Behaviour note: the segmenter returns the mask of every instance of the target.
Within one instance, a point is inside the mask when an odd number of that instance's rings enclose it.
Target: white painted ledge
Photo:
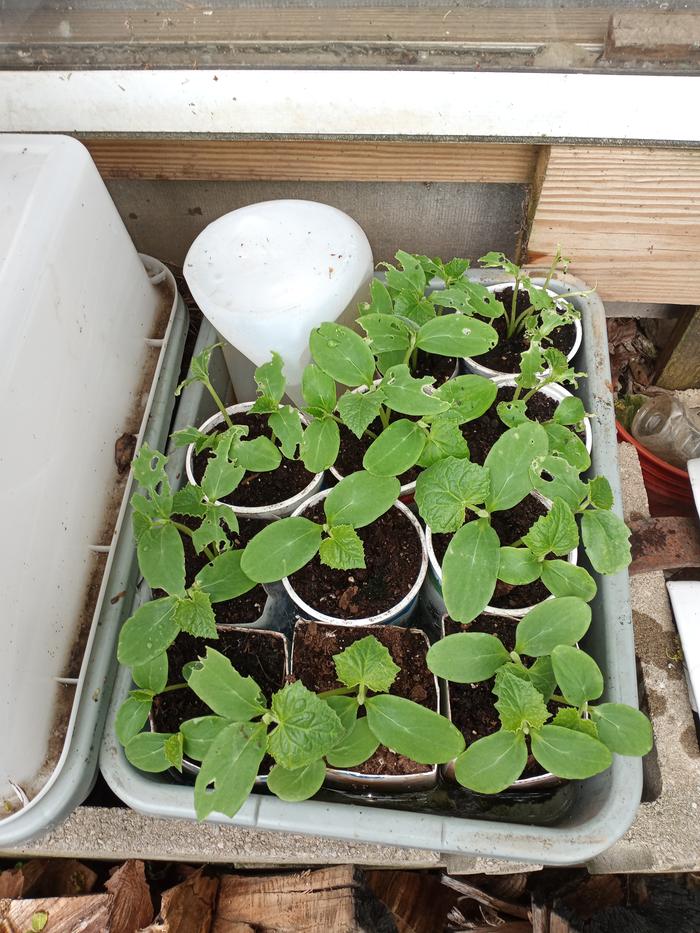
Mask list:
[[[700,77],[614,75],[435,72],[423,71],[177,70],[169,71],[0,72],[0,130],[15,132],[74,132],[78,133],[282,135],[408,137],[595,141],[606,140],[690,143],[700,144],[700,110],[691,103],[700,99]]]

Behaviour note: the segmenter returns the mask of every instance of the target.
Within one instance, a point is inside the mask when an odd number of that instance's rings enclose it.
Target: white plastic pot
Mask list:
[[[426,526],[425,533],[430,569],[429,577],[434,591],[432,598],[439,600],[438,609],[445,605],[442,593],[442,568],[433,549],[431,529]],[[538,604],[515,609],[503,609],[488,605],[484,608],[483,613],[518,620],[524,616]],[[577,563],[578,549],[574,548],[567,556],[567,561],[575,565]],[[530,493],[546,506],[549,511],[551,507],[551,502],[536,492]],[[551,594],[547,599],[553,598]],[[446,606],[444,612],[447,612]]]
[[[416,606],[419,593],[428,569],[428,553],[422,527],[416,518],[402,502],[398,501],[393,505],[406,516],[413,526],[421,544],[421,564],[417,577],[409,591],[398,604],[383,612],[366,618],[348,620],[327,615],[317,610],[304,602],[293,588],[288,577],[283,578],[282,583],[287,594],[305,618],[345,626],[371,626],[381,624],[394,624],[403,625],[411,618]],[[325,490],[309,498],[294,511],[294,516],[302,515],[306,510],[324,499],[331,490]]]
[[[568,397],[574,396],[569,390],[557,383],[553,383],[544,387],[539,390],[542,394],[559,402]],[[592,431],[589,417],[584,417],[584,442],[589,455],[592,450]],[[515,377],[502,375],[491,377],[498,387],[516,387]]]
[[[515,377],[515,373],[508,374],[497,370],[492,369],[478,362],[478,360],[473,358],[464,358],[464,362],[468,370],[473,373],[479,375],[489,378],[500,376],[506,376]],[[582,341],[582,327],[580,319],[573,322],[575,329],[575,337],[573,346],[567,355],[567,361],[572,360],[578,351]],[[512,288],[513,282],[506,282],[487,286],[488,290],[498,295],[507,288]],[[546,293],[551,297],[558,299],[558,303],[561,303],[562,295],[548,288]],[[524,286],[521,285],[519,291],[525,291]]]
[[[271,520],[289,516],[301,505],[307,501],[322,485],[324,476],[322,472],[316,474],[311,482],[303,489],[293,496],[283,501],[263,506],[242,506],[216,502],[226,505],[237,515],[254,519]],[[188,480],[191,484],[196,485],[193,469],[194,457],[194,444],[190,444],[187,449],[185,466]],[[221,412],[216,412],[200,426],[199,430],[204,433],[209,433],[224,420]],[[247,412],[255,402],[250,401],[229,406],[226,410],[229,415]],[[301,413],[302,421],[308,425],[308,419]]]

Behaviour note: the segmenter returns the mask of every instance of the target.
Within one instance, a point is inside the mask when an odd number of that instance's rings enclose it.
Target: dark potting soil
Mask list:
[[[365,628],[323,625],[313,622],[300,622],[296,625],[292,659],[292,672],[307,688],[319,692],[343,686],[337,679],[333,657],[352,643],[369,635],[376,637],[388,650],[400,670],[389,692],[393,695],[409,699],[431,710],[437,711],[437,694],[434,677],[428,669],[425,660],[428,647],[423,633],[395,626],[376,626]],[[406,774],[421,773],[431,769],[380,746],[371,758],[350,770],[365,774]]]
[[[441,386],[454,375],[457,362],[456,358],[443,356],[418,350],[416,366],[412,370],[412,375],[416,378],[421,378],[428,376],[435,378],[435,387]]]
[[[495,705],[496,698],[493,692],[495,677],[488,680],[473,684],[448,683],[452,723],[462,732],[468,746],[477,740],[494,733],[500,729],[500,722]],[[445,635],[463,632],[481,632],[496,635],[508,651],[513,651],[515,644],[516,621],[487,615],[480,615],[467,626],[458,623],[449,618],[445,618]],[[522,777],[530,777],[545,773],[543,769],[530,754]],[[556,704],[550,703],[550,711],[553,715],[556,711]]]
[[[474,358],[480,364],[498,372],[509,374],[519,371],[520,355],[529,348],[529,342],[523,330],[510,338],[506,338],[506,319],[502,317],[487,321],[498,333],[498,343],[493,349]],[[553,347],[568,355],[575,343],[575,326],[570,322],[555,329],[543,342],[544,348]],[[519,291],[516,303],[518,314],[524,312],[530,303],[527,292]],[[513,296],[513,287],[506,288],[497,296],[503,303],[509,313]]]
[[[213,604],[214,616],[218,624],[242,624],[256,621],[262,613],[267,599],[267,595],[262,585],[258,584],[248,592],[234,599]],[[186,586],[191,586],[197,573],[208,563],[207,557],[196,553],[190,538],[183,534],[185,561]],[[232,546],[237,549],[242,549],[263,526],[261,522],[251,519],[239,518],[239,531],[235,532],[225,529]],[[197,528],[197,520],[187,516],[174,516],[178,521],[192,528]]]
[[[182,682],[182,669],[185,664],[204,656],[208,645],[227,657],[241,675],[253,677],[269,703],[272,695],[283,687],[285,682],[285,657],[283,640],[267,632],[256,630],[241,632],[219,632],[219,639],[208,639],[196,638],[186,633],[180,634],[168,652],[169,684]],[[183,722],[192,718],[213,713],[210,708],[190,690],[182,689],[159,695],[155,698],[153,706],[153,718],[157,732],[176,733]]]
[[[492,526],[498,535],[502,546],[510,546],[527,533],[537,519],[546,514],[547,509],[540,501],[530,495],[512,509],[492,514]],[[517,609],[535,605],[548,597],[550,593],[539,579],[532,583],[521,585],[511,585],[498,581],[489,605],[497,608]],[[438,561],[442,562],[453,535],[449,533],[432,534],[433,548]],[[470,521],[477,517],[467,510],[466,520]]]
[[[482,465],[492,446],[508,429],[498,416],[497,407],[498,403],[512,401],[516,387],[504,386],[499,388],[493,404],[483,415],[476,419],[461,425],[461,431],[469,446],[471,461]],[[529,418],[540,423],[551,420],[558,405],[558,401],[538,391],[526,402],[526,412]]]
[[[420,539],[412,523],[399,509],[393,507],[370,525],[360,529],[356,532],[364,543],[366,569],[335,570],[321,563],[318,554],[304,567],[290,577],[291,586],[302,600],[320,612],[333,617],[349,620],[369,617],[391,609],[408,593],[418,577],[421,565],[422,552]],[[322,503],[318,503],[305,511],[304,516],[321,524],[326,520]]]
[[[288,459],[283,457],[279,467],[274,470],[255,474],[247,473],[237,488],[230,495],[222,497],[221,501],[233,505],[247,507],[269,506],[287,500],[300,492],[313,481],[314,475],[307,470],[301,461]],[[244,413],[230,414],[231,420],[234,424],[248,426],[249,432],[245,439],[250,440],[260,436],[271,436],[266,416]],[[210,451],[205,451],[193,457],[193,472],[196,482],[200,485],[210,456]],[[227,426],[222,424],[213,429],[217,433],[221,433]]]
[[[382,432],[383,428],[381,421],[378,417],[370,425],[368,430],[373,434],[365,433],[361,438],[357,438],[345,425],[340,424],[340,450],[334,466],[344,478],[352,473],[363,470],[363,459],[366,452],[376,437]],[[414,466],[397,478],[402,485],[415,481],[422,470],[419,466]],[[409,416],[390,412],[390,422],[402,418],[414,419]]]

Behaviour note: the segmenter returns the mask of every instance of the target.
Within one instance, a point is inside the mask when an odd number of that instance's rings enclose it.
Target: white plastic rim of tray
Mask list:
[[[0,800],[12,801],[16,792],[10,781],[29,792],[29,804],[0,820],[2,829],[22,817],[44,798],[64,767],[111,561],[112,545],[123,517],[131,485],[127,482],[112,542],[99,540],[115,478],[114,446],[137,402],[152,329],[163,296],[152,286],[168,277],[174,300],[163,343],[167,342],[178,293],[170,273],[157,261],[139,257],[88,152],[79,142],[63,136],[0,136],[0,189],[4,207],[0,224],[0,286],[3,296],[0,323],[2,409],[5,437],[18,440],[4,445],[0,469],[0,506],[4,528],[0,581],[5,603],[0,625],[5,662],[0,694]],[[60,755],[52,767],[49,749],[61,688],[57,679],[65,674],[90,578],[92,545],[110,546]],[[162,360],[161,350],[136,443],[140,443]]]

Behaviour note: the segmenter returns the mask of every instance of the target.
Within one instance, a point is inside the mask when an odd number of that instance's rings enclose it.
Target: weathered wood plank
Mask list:
[[[663,349],[658,361],[656,371],[656,384],[664,388],[679,390],[700,387],[700,310],[685,312],[678,321],[667,344]]]
[[[700,289],[700,150],[606,148],[555,146],[551,150],[526,250],[530,262],[543,262],[560,243],[566,255],[573,257],[572,271],[597,289],[605,300],[615,301],[696,304]]]
[[[108,179],[229,180],[488,182],[529,184],[535,171],[537,146],[512,144],[424,143],[352,141],[189,140],[121,138],[83,139],[102,175]]]
[[[640,11],[628,10],[612,14],[606,40],[604,58],[619,60],[687,60],[700,58],[700,12]]]

